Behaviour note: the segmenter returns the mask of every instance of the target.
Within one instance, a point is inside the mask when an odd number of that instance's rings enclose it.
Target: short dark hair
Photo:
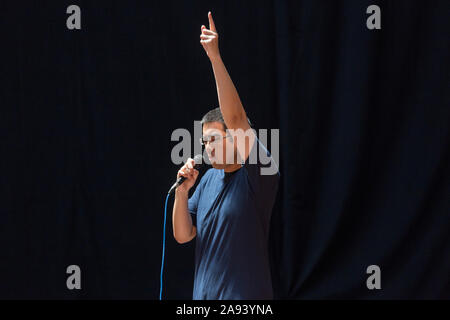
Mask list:
[[[227,130],[227,127],[224,120],[219,106],[216,108],[211,110],[204,115],[201,121],[202,126],[204,125],[202,124],[213,122],[218,122],[223,124],[224,130]],[[251,128],[252,125],[249,118],[247,116],[247,120]]]

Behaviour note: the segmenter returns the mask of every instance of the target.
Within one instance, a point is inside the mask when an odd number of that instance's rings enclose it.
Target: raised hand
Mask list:
[[[211,12],[208,12],[209,28],[208,30],[203,24],[201,27],[200,43],[201,43],[210,60],[220,58],[220,54],[219,50],[218,39],[219,36],[217,32]]]

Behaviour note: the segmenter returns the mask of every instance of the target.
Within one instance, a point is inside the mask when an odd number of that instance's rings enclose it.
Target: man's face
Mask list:
[[[236,163],[236,152],[233,141],[232,137],[228,135],[228,138],[226,132],[222,123],[218,122],[211,122],[203,124],[203,137],[207,140],[213,140],[205,144],[205,149],[207,153],[212,166],[217,169],[223,169],[230,165]]]

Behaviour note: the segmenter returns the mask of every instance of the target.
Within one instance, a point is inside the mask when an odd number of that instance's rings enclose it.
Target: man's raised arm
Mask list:
[[[245,131],[250,128],[245,111],[236,89],[233,83],[221,58],[218,43],[218,35],[211,12],[208,13],[209,25],[209,30],[202,24],[201,29],[200,42],[205,50],[211,62],[215,78],[220,109],[228,129],[241,129]],[[253,134],[251,134],[249,142],[249,148],[246,148],[238,144],[238,150],[243,160],[246,160],[253,144],[254,140]]]

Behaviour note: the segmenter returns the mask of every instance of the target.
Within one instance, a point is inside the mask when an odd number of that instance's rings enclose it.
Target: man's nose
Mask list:
[[[211,143],[210,142],[206,142],[205,144],[205,148],[208,154],[212,154],[211,153],[214,148],[213,148]]]

